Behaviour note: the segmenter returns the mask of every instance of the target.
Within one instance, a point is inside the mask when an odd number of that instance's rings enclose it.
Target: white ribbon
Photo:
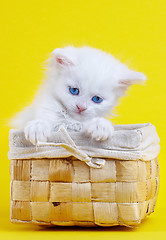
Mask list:
[[[105,164],[105,160],[100,158],[92,158],[90,157],[76,146],[74,142],[70,136],[67,131],[64,127],[65,126],[60,126],[59,131],[61,134],[61,136],[64,141],[64,143],[45,142],[38,141],[37,143],[37,147],[44,146],[60,146],[62,147],[72,154],[72,156],[73,156],[82,161],[86,163],[89,167],[96,168],[102,168]]]

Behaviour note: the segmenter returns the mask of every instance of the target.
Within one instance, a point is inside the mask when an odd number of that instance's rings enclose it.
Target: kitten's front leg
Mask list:
[[[44,142],[48,141],[47,140],[51,135],[52,130],[52,126],[48,121],[44,120],[34,120],[29,122],[28,122],[24,129],[25,137],[28,141],[29,141],[34,145],[36,145],[38,141]]]
[[[90,121],[86,122],[84,125],[84,130],[86,135],[90,136],[97,141],[102,141],[106,140],[113,135],[114,129],[110,121],[105,119],[106,118],[95,118]]]

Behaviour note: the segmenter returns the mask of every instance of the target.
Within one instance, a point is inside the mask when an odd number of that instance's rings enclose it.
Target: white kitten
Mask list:
[[[13,122],[15,127],[24,129],[25,137],[35,145],[38,141],[47,141],[47,139],[51,134],[51,132],[63,124],[66,128],[78,131],[81,130],[83,131],[97,141],[106,139],[113,134],[113,127],[110,121],[107,120],[103,117],[110,112],[117,103],[118,99],[122,96],[130,85],[140,83],[146,80],[145,74],[128,69],[125,65],[121,63],[112,56],[100,50],[88,47],[82,47],[78,48],[72,47],[66,47],[62,49],[55,49],[52,54],[47,72],[47,77],[42,86],[33,104],[20,113]]]

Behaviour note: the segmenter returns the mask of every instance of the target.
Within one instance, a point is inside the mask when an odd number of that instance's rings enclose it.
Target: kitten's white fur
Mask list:
[[[106,139],[113,134],[113,127],[110,121],[107,120],[103,117],[110,112],[117,103],[118,99],[122,96],[130,85],[140,83],[146,80],[145,74],[131,70],[125,65],[121,63],[112,56],[100,50],[88,47],[82,47],[78,48],[72,47],[67,47],[60,49],[55,49],[53,52],[49,62],[45,80],[41,87],[37,96],[32,105],[28,107],[15,117],[12,126],[19,128],[24,129],[25,137],[35,145],[38,141],[47,141],[48,138],[53,130],[57,129],[62,123],[66,128],[78,131],[81,130],[83,131],[97,141]],[[69,87],[78,88],[79,90],[79,95],[72,95],[69,91]],[[91,100],[93,96],[98,96],[103,98],[102,103],[95,103]],[[77,106],[86,109],[79,114]]]

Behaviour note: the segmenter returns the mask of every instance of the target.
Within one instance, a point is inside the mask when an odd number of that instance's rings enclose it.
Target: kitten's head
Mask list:
[[[122,96],[130,85],[140,83],[146,80],[145,74],[128,69],[127,66],[121,63],[112,56],[100,50],[88,47],[82,47],[78,48],[72,47],[67,47],[62,49],[56,49],[53,51],[53,55],[51,59],[49,80],[51,81],[51,90],[55,98],[62,104],[69,115],[73,118],[79,121],[83,121],[95,117],[100,117],[108,114],[117,103],[118,99]]]

